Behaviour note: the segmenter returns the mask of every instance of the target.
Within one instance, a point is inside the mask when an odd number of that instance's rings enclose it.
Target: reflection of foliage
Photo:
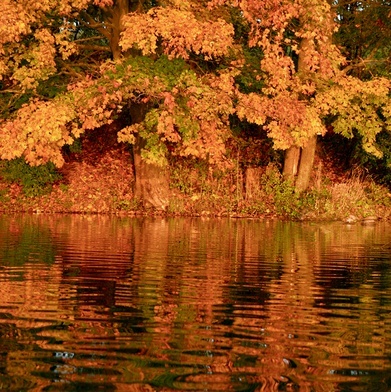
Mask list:
[[[7,376],[35,382],[38,376],[50,387],[55,377],[75,389],[90,390],[98,384],[112,390],[120,384],[136,390],[169,389],[183,390],[187,386],[200,390],[217,381],[223,390],[256,390],[272,383],[282,374],[295,377],[296,385],[309,385],[315,390],[325,389],[324,378],[317,385],[312,373],[306,371],[309,365],[319,370],[318,374],[353,375],[356,367],[360,369],[360,383],[379,380],[378,370],[389,366],[385,341],[390,337],[384,318],[389,312],[390,265],[388,251],[391,233],[385,226],[367,227],[362,225],[306,224],[290,222],[249,220],[116,218],[104,216],[45,216],[45,227],[40,225],[42,217],[0,218],[0,232],[13,232],[16,239],[32,252],[43,254],[42,250],[27,244],[27,234],[33,243],[49,244],[47,223],[55,237],[61,241],[62,257],[48,270],[41,266],[28,265],[35,288],[27,278],[22,282],[7,281],[9,289],[19,287],[23,307],[7,306],[15,297],[6,296],[10,291],[1,290],[4,310],[1,331],[11,359],[7,364]],[[332,391],[336,382],[332,379],[325,387]],[[381,373],[381,383],[389,379],[387,373]],[[5,244],[9,249],[13,239],[7,237]],[[9,260],[16,261],[18,256],[8,254]],[[362,356],[352,364],[351,357]],[[112,352],[119,353],[113,361]],[[68,274],[77,270],[76,277]],[[283,390],[286,383],[279,383]]]
[[[56,251],[55,247],[51,239],[51,233],[48,229],[28,220],[24,221],[11,221],[7,218],[0,219],[0,229],[2,233],[3,244],[0,250],[0,259],[3,265],[6,264],[12,266],[23,265],[27,262],[42,263],[50,264],[54,262]]]

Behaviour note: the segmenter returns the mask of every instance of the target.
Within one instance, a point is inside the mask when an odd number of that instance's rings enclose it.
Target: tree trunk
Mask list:
[[[307,145],[301,148],[294,146],[291,147],[286,151],[284,159],[283,178],[286,180],[291,182],[295,187],[296,193],[302,193],[308,188],[313,167],[317,141],[317,135],[313,135],[308,141]]]
[[[303,193],[308,187],[313,166],[316,148],[317,136],[315,135],[308,140],[307,145],[301,148],[292,145],[286,152],[284,160],[283,178],[291,182],[295,187],[297,193]],[[308,71],[308,66],[305,62],[304,59],[306,51],[309,45],[308,39],[304,38],[300,45],[300,50],[298,62],[298,71],[304,76]]]
[[[134,194],[135,198],[141,202],[146,207],[152,207],[159,210],[166,210],[168,206],[170,198],[169,179],[169,174],[168,169],[151,163],[148,163],[142,159],[141,152],[142,149],[145,145],[145,141],[137,135],[136,142],[133,148],[135,179]]]
[[[134,175],[135,175],[134,192],[134,196],[144,207],[151,207],[160,210],[166,210],[169,204],[171,192],[169,186],[169,174],[168,169],[155,164],[144,161],[141,155],[142,149],[145,147],[146,141],[138,135],[136,137],[136,142],[133,147]],[[132,123],[138,123],[144,120],[146,114],[149,108],[147,104],[133,104],[129,111]]]
[[[284,160],[283,177],[285,180],[289,181],[293,184],[295,183],[295,179],[298,171],[300,156],[300,148],[295,146],[292,146],[286,151]]]
[[[114,7],[113,7],[109,22],[110,22],[111,28],[110,40],[109,41],[113,59],[116,60],[120,58],[121,54],[121,50],[119,45],[120,35],[123,29],[122,22],[122,17],[130,12],[129,1],[127,0],[117,0]]]
[[[298,174],[296,180],[295,187],[297,192],[300,193],[304,192],[309,186],[310,179],[314,161],[317,139],[316,135],[310,138],[307,145],[301,149],[300,163],[299,168]]]
[[[169,203],[169,197],[170,195],[168,170],[157,165],[145,162],[141,156],[141,151],[145,145],[145,141],[141,137],[137,136],[133,151],[135,180],[134,189],[134,196],[140,203],[146,207],[151,207],[161,210],[165,210]],[[122,19],[124,15],[141,7],[142,1],[117,0],[110,19],[111,25],[110,47],[112,52],[113,59],[116,60],[121,57],[121,52],[119,44],[120,35],[123,29],[122,23]],[[131,123],[138,123],[144,120],[146,114],[149,108],[147,104],[132,104],[129,111],[131,119]],[[127,55],[132,55],[128,52]]]

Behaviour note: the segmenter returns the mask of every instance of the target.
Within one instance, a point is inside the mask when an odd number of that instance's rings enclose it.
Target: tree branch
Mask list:
[[[86,12],[81,12],[81,15],[87,22],[80,21],[80,23],[88,27],[96,30],[102,34],[106,39],[110,40],[111,35],[110,30],[110,24],[105,24],[97,22],[95,19]]]
[[[78,45],[78,47],[84,50],[94,50],[96,53],[97,51],[100,52],[104,51],[107,52],[111,52],[110,48],[106,47],[108,46],[94,45]]]

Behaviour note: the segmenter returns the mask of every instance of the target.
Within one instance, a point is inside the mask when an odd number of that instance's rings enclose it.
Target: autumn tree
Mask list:
[[[380,0],[362,1],[341,0],[335,3],[334,8],[337,15],[337,21],[339,28],[335,36],[336,41],[341,49],[342,53],[346,59],[346,72],[363,80],[371,79],[375,76],[389,76],[391,68],[391,5],[389,1]]]
[[[35,4],[7,0],[2,18],[1,51],[3,55],[1,63],[3,118],[0,123],[2,138],[0,152],[2,160],[23,156],[29,164],[38,165],[52,160],[59,168],[64,162],[61,147],[71,144],[85,132],[111,122],[120,115],[132,117],[132,123],[119,133],[119,140],[135,144],[136,194],[154,207],[165,208],[168,203],[167,196],[168,182],[163,173],[168,153],[207,159],[211,163],[224,161],[224,141],[229,129],[228,117],[232,110],[231,94],[233,79],[229,69],[219,72],[196,72],[193,56],[198,56],[207,62],[214,62],[228,53],[233,32],[232,27],[217,15],[204,11],[203,5],[198,2],[160,2],[112,0],[46,2]],[[54,80],[51,94],[42,94],[42,88],[47,86]]]
[[[335,2],[333,6],[337,14],[336,20],[339,28],[335,36],[335,40],[345,58],[344,73],[363,81],[369,81],[381,77],[390,78],[391,73],[390,42],[391,34],[390,3],[382,0],[357,2],[349,0]],[[349,140],[343,141],[344,151],[344,158],[346,163],[363,165],[372,172],[377,174],[379,181],[389,183],[390,173],[389,167],[391,156],[390,144],[391,136],[387,127],[382,127],[382,131],[376,134],[376,145],[383,156],[379,159],[380,155],[368,154],[362,147],[361,136],[354,128],[349,134]]]
[[[136,195],[150,193],[155,188],[154,194],[161,196],[163,187],[169,182],[162,175],[162,169],[166,166],[168,153],[175,155],[188,156],[207,160],[211,164],[221,164],[224,160],[224,142],[229,134],[229,116],[233,110],[232,96],[233,78],[231,69],[218,70],[214,66],[211,70],[203,69],[197,62],[215,64],[227,54],[232,44],[233,28],[222,18],[206,10],[203,2],[183,1],[152,8],[146,13],[132,12],[123,19],[125,27],[120,44],[124,52],[137,49],[142,56],[159,59],[156,63],[166,63],[157,76],[149,78],[147,90],[158,88],[159,92],[142,91],[144,107],[147,113],[130,126],[120,133],[120,140],[134,143],[136,174],[138,169],[142,174],[136,182]],[[163,89],[156,82],[168,83]],[[152,172],[153,184],[147,180]],[[172,67],[179,69],[178,73],[171,71]]]
[[[304,191],[308,187],[318,137],[325,134],[328,126],[332,126],[335,131],[351,138],[353,130],[362,136],[363,146],[367,151],[378,156],[380,152],[376,146],[376,135],[383,129],[389,129],[390,106],[389,101],[389,80],[376,78],[368,81],[363,81],[346,72],[347,63],[339,48],[334,44],[333,37],[337,29],[337,15],[329,1],[323,0],[276,1],[272,0],[262,2],[254,1],[241,2],[220,0],[215,0],[210,3],[214,6],[224,6],[237,7],[250,27],[248,46],[262,49],[261,71],[258,78],[264,82],[259,91],[243,94],[239,91],[236,112],[240,118],[257,124],[265,129],[273,140],[276,149],[286,150],[283,176],[294,183],[298,192]]]
[[[1,80],[0,159],[23,157],[30,164],[37,165],[50,161],[60,168],[64,161],[61,148],[71,144],[84,133],[118,119],[124,119],[118,140],[133,144],[136,180],[135,195],[147,205],[165,209],[169,201],[168,177],[165,170],[169,155],[204,159],[211,165],[226,165],[225,142],[230,135],[230,119],[232,115],[258,125],[267,131],[276,149],[287,150],[285,177],[294,181],[299,192],[307,187],[318,135],[323,135],[330,123],[336,131],[348,136],[354,131],[362,134],[364,148],[377,155],[376,136],[380,130],[390,126],[388,119],[391,113],[388,97],[389,83],[387,79],[360,80],[344,71],[345,60],[331,39],[336,25],[334,12],[327,0],[274,1],[194,0],[72,0],[32,2],[25,0],[5,0],[0,18],[0,72]],[[242,89],[249,68],[257,71],[253,88]],[[249,61],[251,48],[258,48],[259,66],[251,68]],[[246,40],[240,40],[239,25],[246,29]]]

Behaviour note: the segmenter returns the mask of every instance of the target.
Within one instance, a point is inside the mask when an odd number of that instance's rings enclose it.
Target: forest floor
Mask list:
[[[134,177],[131,151],[127,145],[117,142],[116,133],[96,131],[84,138],[79,151],[66,154],[66,163],[60,171],[61,177],[44,194],[28,195],[21,184],[17,182],[11,183],[0,177],[0,212],[7,213],[17,212],[40,213],[98,213],[128,215],[153,215],[160,214],[194,216],[215,216],[312,220],[340,220],[391,219],[391,193],[386,187],[378,186],[369,178],[365,178],[361,175],[348,175],[342,171],[336,162],[324,153],[316,159],[311,191],[304,198],[295,195],[291,188],[280,179],[277,168],[273,165],[240,172],[234,169],[222,178],[213,178],[200,180],[200,174],[192,167],[180,167],[173,174],[173,200],[166,212],[144,209],[133,196]],[[258,179],[250,183],[250,173]],[[191,177],[198,178],[191,182]]]

